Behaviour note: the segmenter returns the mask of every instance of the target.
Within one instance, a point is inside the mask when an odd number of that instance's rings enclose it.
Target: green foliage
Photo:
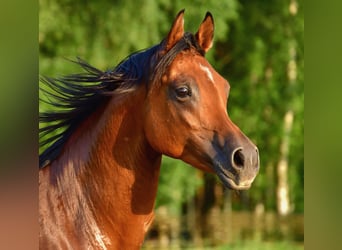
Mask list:
[[[63,58],[73,58],[78,55],[100,68],[112,67],[132,52],[146,48],[158,43],[166,36],[175,15],[181,9],[186,8],[186,19],[185,26],[188,31],[196,32],[200,23],[204,17],[206,11],[210,10],[215,17],[216,29],[216,38],[223,40],[226,36],[228,29],[226,21],[237,17],[235,0],[226,1],[222,4],[215,1],[197,1],[198,3],[179,1],[139,1],[125,0],[112,2],[108,1],[75,1],[63,0],[59,1],[49,0],[40,0],[40,18],[39,29],[40,55],[40,70],[47,73],[60,72],[66,72],[68,66]],[[221,13],[222,8],[227,10]],[[192,8],[195,3],[197,8]]]
[[[203,185],[203,182],[198,173],[199,170],[197,170],[191,166],[179,160],[176,160],[169,157],[164,156],[163,159],[161,173],[159,181],[158,193],[157,197],[156,206],[166,206],[171,213],[176,214],[180,213],[182,203],[193,197],[195,193],[199,186]]]

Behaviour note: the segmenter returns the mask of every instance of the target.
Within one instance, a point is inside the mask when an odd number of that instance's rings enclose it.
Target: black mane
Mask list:
[[[70,136],[85,119],[102,105],[106,103],[115,95],[127,92],[133,91],[138,87],[140,83],[157,82],[177,55],[182,51],[192,48],[199,53],[204,56],[204,52],[199,46],[194,36],[190,33],[185,33],[182,39],[177,42],[165,55],[159,56],[161,50],[162,50],[164,42],[158,45],[144,51],[134,53],[121,62],[113,70],[103,71],[95,68],[79,58],[73,62],[81,66],[85,72],[57,78],[41,77],[41,86],[40,90],[45,94],[47,101],[41,99],[41,101],[53,106],[53,111],[44,112],[40,113],[39,122],[46,125],[39,129],[40,146],[44,146],[50,144],[39,157],[39,167],[42,168],[58,157],[64,145]],[[51,136],[50,134],[55,131],[60,131]]]

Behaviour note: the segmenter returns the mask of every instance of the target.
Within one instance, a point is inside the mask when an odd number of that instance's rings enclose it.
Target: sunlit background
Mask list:
[[[79,56],[96,67],[103,70],[113,67],[132,52],[146,48],[159,43],[166,35],[177,12],[185,7],[185,29],[195,33],[207,10],[213,14],[215,23],[215,35],[214,46],[206,57],[217,71],[229,81],[231,86],[228,109],[230,117],[259,148],[261,160],[260,172],[249,191],[236,192],[225,189],[214,175],[205,174],[181,162],[164,157],[162,166],[155,212],[156,217],[144,244],[145,249],[304,249],[304,158],[303,154],[304,140],[304,20],[303,1],[296,0],[274,1],[249,0],[201,1],[162,0],[144,1],[123,0],[119,1],[102,0],[96,1],[66,0],[39,0],[39,46],[40,50],[39,69],[41,75],[56,76],[64,74],[79,72],[78,68],[64,58],[73,59]],[[42,102],[39,109],[46,108]]]

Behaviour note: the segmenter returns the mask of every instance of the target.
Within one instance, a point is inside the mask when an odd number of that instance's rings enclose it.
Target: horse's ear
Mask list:
[[[207,12],[205,17],[200,26],[198,31],[195,36],[197,41],[202,49],[206,52],[211,48],[213,43],[214,29],[214,21],[212,16],[210,12]]]
[[[169,50],[183,37],[184,33],[184,11],[186,10],[182,9],[177,15],[175,19],[167,37],[165,50],[167,51]]]

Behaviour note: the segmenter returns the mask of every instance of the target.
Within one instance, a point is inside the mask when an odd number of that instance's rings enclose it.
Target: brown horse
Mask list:
[[[59,111],[41,113],[41,121],[49,124],[40,131],[43,137],[58,129],[60,132],[42,142],[51,144],[40,156],[39,187],[40,243],[41,249],[140,249],[144,240],[144,236],[152,221],[162,154],[180,159],[204,171],[216,173],[226,187],[239,190],[249,188],[259,169],[259,158],[257,148],[228,117],[226,109],[230,86],[227,81],[216,72],[203,56],[212,46],[214,27],[212,15],[208,12],[195,35],[183,31],[183,10],[177,16],[166,38],[159,44],[144,51],[133,54],[119,64],[115,69],[103,72],[78,59],[85,72],[60,78],[41,78],[44,85],[43,89],[49,96],[49,102]]]

